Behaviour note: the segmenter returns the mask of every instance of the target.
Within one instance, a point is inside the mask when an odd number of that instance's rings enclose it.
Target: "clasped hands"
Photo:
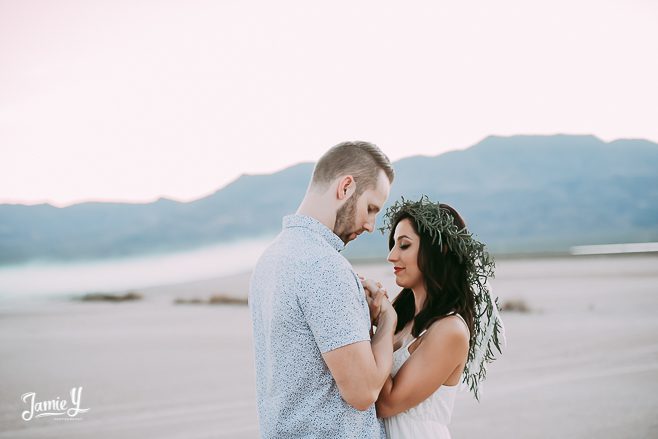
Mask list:
[[[371,323],[377,326],[378,319],[385,313],[395,312],[389,300],[387,291],[383,287],[381,283],[371,280],[359,275],[359,277],[364,288],[367,301],[370,313]]]

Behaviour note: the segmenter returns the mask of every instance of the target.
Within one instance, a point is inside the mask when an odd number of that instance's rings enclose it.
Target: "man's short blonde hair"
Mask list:
[[[379,172],[383,169],[391,184],[394,179],[394,170],[388,157],[374,144],[363,141],[347,141],[334,146],[321,157],[315,166],[312,178],[312,185],[325,186],[335,179],[342,175],[353,175],[357,184],[356,195],[360,195],[366,190],[375,188]]]

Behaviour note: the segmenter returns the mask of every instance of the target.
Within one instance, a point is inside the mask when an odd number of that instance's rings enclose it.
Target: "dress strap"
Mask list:
[[[407,348],[414,342],[424,335],[427,330],[427,328],[420,333],[418,337],[410,337],[409,339],[402,347],[406,349]]]
[[[417,336],[419,337],[411,337],[408,342],[403,345],[403,348],[407,348],[409,346],[415,341],[422,337],[428,330],[430,328],[426,328]],[[446,315],[447,316],[455,315],[455,316],[459,317],[466,327],[466,328],[470,336],[470,331],[466,322],[462,316],[453,310],[452,312]]]

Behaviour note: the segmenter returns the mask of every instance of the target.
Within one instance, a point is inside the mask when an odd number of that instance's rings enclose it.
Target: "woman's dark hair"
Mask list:
[[[427,295],[423,309],[415,316],[415,304],[413,292],[408,288],[404,288],[397,296],[393,302],[393,306],[398,316],[396,333],[405,327],[413,319],[412,336],[417,337],[434,322],[444,317],[454,311],[463,317],[471,333],[474,334],[474,318],[475,306],[474,295],[468,280],[468,275],[466,266],[445,242],[440,247],[432,242],[431,237],[426,233],[419,233],[416,221],[409,213],[403,212],[394,222],[390,230],[389,241],[389,251],[395,245],[394,233],[398,223],[404,219],[409,219],[412,226],[420,238],[417,263],[425,284]],[[460,229],[465,229],[465,224],[462,218],[450,205],[440,204],[440,208],[448,211],[454,220],[454,224]]]

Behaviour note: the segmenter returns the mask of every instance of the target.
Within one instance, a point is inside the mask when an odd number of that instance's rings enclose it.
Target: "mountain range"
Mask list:
[[[646,140],[628,139],[605,142],[593,136],[552,135],[548,136],[491,136],[469,148],[433,156],[414,156],[394,162],[396,176],[388,203],[400,198],[417,199],[424,193],[434,200],[450,204],[462,214],[470,230],[495,253],[565,252],[573,245],[658,241],[658,144]],[[61,208],[46,204],[30,205],[0,204],[0,264],[11,264],[37,260],[66,260],[97,259],[182,250],[217,243],[272,236],[280,230],[282,216],[295,211],[305,192],[313,167],[313,163],[302,163],[269,175],[244,175],[211,195],[195,201],[181,202],[165,199],[143,204],[89,202]],[[346,255],[352,257],[383,257],[386,253],[386,240],[378,231],[361,237],[347,246]]]

